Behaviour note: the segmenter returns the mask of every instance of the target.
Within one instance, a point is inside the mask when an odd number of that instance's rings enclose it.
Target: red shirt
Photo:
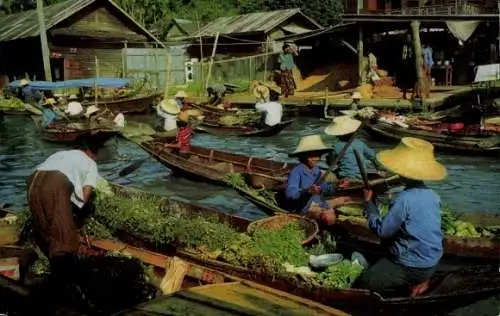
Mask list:
[[[180,152],[189,152],[191,148],[191,138],[193,134],[192,128],[188,127],[182,127],[184,128],[180,128],[177,134],[177,144],[178,142],[180,148],[179,149]]]

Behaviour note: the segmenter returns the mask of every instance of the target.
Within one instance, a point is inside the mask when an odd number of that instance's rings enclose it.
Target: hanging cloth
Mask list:
[[[479,21],[471,21],[457,22],[447,21],[446,23],[448,28],[453,35],[459,40],[463,42],[467,41],[474,32],[479,24],[481,22]]]

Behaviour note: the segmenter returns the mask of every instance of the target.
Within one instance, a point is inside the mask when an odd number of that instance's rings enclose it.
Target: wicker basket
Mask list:
[[[305,231],[307,237],[300,243],[303,245],[310,243],[318,235],[319,229],[317,222],[311,219],[304,217],[296,215],[288,214],[281,214],[270,217],[252,222],[247,228],[247,232],[250,234],[259,228],[264,228],[270,230],[279,230],[287,225],[295,222],[299,222],[300,227]]]

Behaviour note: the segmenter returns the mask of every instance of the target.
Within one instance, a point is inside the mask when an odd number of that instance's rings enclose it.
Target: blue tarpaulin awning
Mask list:
[[[81,79],[62,81],[55,82],[41,81],[30,81],[28,85],[35,89],[40,90],[49,90],[66,89],[73,88],[94,87],[97,83],[97,87],[102,88],[120,88],[125,86],[129,84],[133,79],[107,78],[90,78],[88,79]],[[9,85],[14,88],[20,88],[20,80],[17,80],[10,83]]]

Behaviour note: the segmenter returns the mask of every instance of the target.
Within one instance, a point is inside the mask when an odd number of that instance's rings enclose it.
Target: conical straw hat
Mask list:
[[[269,96],[270,92],[268,87],[262,85],[258,85],[253,89],[253,93],[254,95],[259,101],[262,100],[266,102],[269,100]]]
[[[94,105],[90,105],[92,106],[87,107],[86,111],[84,115],[87,117],[88,117],[94,113],[98,112],[99,110],[100,109],[96,106]]]
[[[341,116],[333,119],[333,121],[330,125],[325,128],[325,133],[328,135],[338,136],[350,134],[356,131],[361,125],[361,121],[354,119],[347,115],[345,116]]]
[[[179,107],[175,101],[171,99],[167,100],[162,100],[160,103],[160,108],[165,112],[169,114],[174,115],[178,114],[180,112],[180,108]]]
[[[356,91],[354,92],[353,92],[352,96],[352,100],[357,99],[361,99],[362,97],[361,93],[357,91]]]
[[[393,149],[381,151],[377,156],[377,160],[387,169],[405,178],[416,180],[442,180],[447,177],[447,172],[445,166],[436,161],[433,150],[434,146],[430,143],[422,139],[406,137],[401,140],[400,144]]]
[[[175,95],[174,97],[177,98],[187,98],[188,96],[183,90],[179,90]]]
[[[324,143],[319,135],[308,135],[310,136],[305,136],[301,138],[297,147],[295,151],[288,155],[291,157],[295,157],[303,153],[312,152],[319,152],[322,154],[331,151],[332,149],[327,147]]]
[[[22,87],[27,85],[31,82],[27,79],[21,79],[20,82],[20,86]]]

